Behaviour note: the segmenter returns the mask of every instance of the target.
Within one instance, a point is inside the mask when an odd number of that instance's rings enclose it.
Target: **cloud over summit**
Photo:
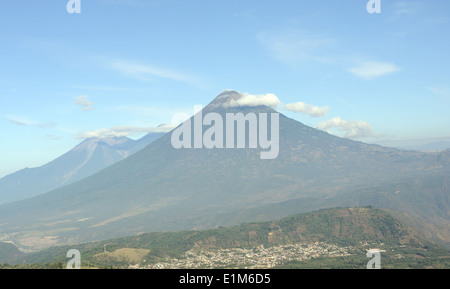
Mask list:
[[[271,93],[263,94],[258,94],[240,93],[241,97],[240,97],[236,99],[231,99],[223,105],[226,107],[233,107],[252,106],[252,107],[256,106],[260,106],[264,105],[270,107],[275,108],[279,106],[281,102],[280,101],[276,95]]]
[[[297,103],[292,103],[285,105],[285,109],[295,112],[300,112],[309,115],[313,117],[319,117],[326,116],[326,115],[330,109],[329,107],[321,107],[315,106],[302,102],[295,102]]]

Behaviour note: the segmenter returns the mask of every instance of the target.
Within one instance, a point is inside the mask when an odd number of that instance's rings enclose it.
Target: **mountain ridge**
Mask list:
[[[150,133],[136,141],[126,137],[113,137],[91,138],[86,139],[64,154],[42,166],[34,168],[26,168],[6,176],[0,179],[0,204],[22,200],[31,197],[56,189],[82,179],[95,173],[115,163],[128,157],[163,135],[159,133],[155,134]]]
[[[348,263],[355,262],[352,267],[365,266],[356,262],[355,258],[367,262],[365,252],[370,249],[377,248],[383,251],[383,266],[403,266],[404,261],[399,262],[398,254],[414,256],[415,252],[421,252],[421,259],[410,258],[406,262],[407,266],[417,265],[426,266],[428,262],[432,265],[440,265],[439,259],[444,257],[448,260],[450,256],[449,252],[438,247],[412,228],[395,218],[389,211],[368,207],[339,207],[292,215],[279,219],[262,222],[254,222],[228,227],[222,227],[201,231],[157,232],[143,234],[98,242],[51,248],[35,253],[9,256],[9,260],[16,259],[10,264],[27,264],[64,263],[67,250],[75,248],[81,252],[83,263],[99,267],[127,268],[132,264],[135,268],[137,263],[142,263],[142,266],[157,264],[166,260],[183,259],[194,255],[199,252],[215,252],[219,250],[230,250],[237,249],[254,251],[256,247],[268,249],[279,246],[299,245],[306,246],[313,244],[337,246],[345,250],[351,249],[351,253],[341,258]],[[326,264],[337,258],[324,255],[323,258],[330,261],[322,262]],[[443,254],[439,258],[433,257],[436,252]],[[8,257],[4,255],[0,262]],[[289,247],[283,250],[289,251]],[[227,266],[223,264],[217,266]]]
[[[382,184],[394,184],[398,181],[406,182],[435,175],[448,175],[450,168],[448,153],[426,153],[405,151],[367,144],[337,137],[310,127],[280,114],[280,149],[278,158],[271,160],[260,160],[259,149],[175,149],[171,144],[171,133],[166,134],[144,149],[122,161],[83,180],[44,195],[7,206],[0,206],[1,233],[13,236],[19,245],[23,234],[34,234],[39,238],[57,235],[59,244],[98,240],[135,234],[151,231],[212,228],[232,220],[235,224],[242,221],[229,214],[269,205],[275,205],[292,200],[314,198],[320,201],[310,203],[302,209],[311,211],[321,206],[333,206],[332,200],[339,200],[339,205],[353,204],[355,199],[364,199],[365,192]],[[427,192],[432,206],[425,206],[415,201],[403,202],[409,198],[407,193],[396,195],[402,199],[395,203],[400,210],[407,206],[408,211],[431,222],[439,206],[448,206],[448,198],[434,199],[434,192]],[[215,112],[223,116],[227,113],[242,113],[277,112],[266,106],[222,107],[206,106],[202,113]],[[441,186],[444,196],[448,191],[443,180],[439,180],[432,186]],[[383,205],[376,196],[367,205]],[[413,193],[420,197],[419,191]],[[220,219],[226,215],[228,220]],[[352,197],[348,192],[355,192]],[[448,216],[442,216],[448,221]]]

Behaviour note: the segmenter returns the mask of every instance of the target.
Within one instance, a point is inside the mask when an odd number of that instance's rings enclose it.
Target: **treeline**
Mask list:
[[[14,265],[4,264],[0,264],[0,269],[47,269],[65,269],[67,265],[61,262],[57,262],[59,263],[39,264],[26,264]]]

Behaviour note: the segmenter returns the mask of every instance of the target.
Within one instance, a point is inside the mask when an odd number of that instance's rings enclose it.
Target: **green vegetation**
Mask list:
[[[450,256],[449,252],[435,247],[426,249],[422,248],[398,247],[391,247],[390,250],[381,253],[381,269],[446,269],[450,268]],[[360,250],[355,250],[351,256],[341,257],[331,257],[333,258],[321,257],[312,259],[305,261],[295,261],[273,268],[276,269],[364,269],[369,259],[365,255],[366,251]]]
[[[329,258],[321,257],[299,262],[294,260],[277,268],[364,268],[368,260],[365,254],[369,248],[379,248],[385,251],[382,254],[382,268],[450,268],[450,254],[448,250],[440,248],[426,240],[414,230],[404,225],[386,211],[369,207],[359,207],[357,208],[344,208],[326,209],[313,212],[300,214],[274,221],[248,223],[236,226],[200,231],[161,232],[150,233],[98,242],[87,243],[75,246],[54,247],[37,253],[28,254],[17,260],[19,264],[54,264],[37,266],[52,266],[66,262],[65,254],[70,249],[78,249],[82,255],[82,266],[104,268],[126,268],[130,265],[139,264],[154,264],[170,258],[183,258],[188,250],[207,250],[241,248],[251,249],[263,245],[266,249],[274,246],[296,244],[307,244],[313,242],[322,242],[350,248],[350,256]]]
[[[0,242],[0,265],[3,261],[3,263],[14,263],[17,259],[22,257],[24,254],[17,249],[13,244]]]
[[[64,269],[66,266],[66,264],[59,262],[60,263],[40,264],[30,264],[14,265],[4,264],[0,264],[0,269],[47,269]]]

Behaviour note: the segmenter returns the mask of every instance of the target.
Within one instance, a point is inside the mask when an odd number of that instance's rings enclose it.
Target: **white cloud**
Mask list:
[[[175,126],[164,124],[162,124],[156,127],[144,127],[124,126],[120,126],[109,128],[99,129],[78,133],[79,134],[75,137],[79,139],[95,138],[118,137],[128,136],[136,134],[154,132],[154,133],[161,132],[168,132],[175,128]]]
[[[319,117],[326,116],[326,115],[330,109],[329,107],[319,107],[307,104],[303,102],[295,102],[297,103],[293,103],[285,105],[285,109],[295,112],[301,112],[305,114],[309,115],[313,117]]]
[[[20,126],[26,126],[42,128],[54,127],[56,123],[52,122],[36,122],[36,121],[21,117],[13,116],[7,116],[3,118],[13,124]]]
[[[369,80],[399,71],[401,69],[393,63],[375,62],[364,62],[357,66],[349,69],[348,71],[354,75],[358,77],[363,78]]]
[[[192,75],[178,72],[157,67],[119,60],[115,60],[109,64],[111,68],[124,74],[142,81],[154,81],[154,77],[168,79],[180,82],[188,83],[188,84],[196,86],[202,86],[202,81],[198,78]]]
[[[231,107],[254,106],[261,106],[263,105],[274,108],[278,107],[280,105],[280,101],[276,95],[271,93],[263,94],[257,94],[257,95],[246,93],[240,93],[241,97],[237,99],[232,99],[228,101],[228,102],[223,105],[226,107]]]
[[[331,134],[331,129],[335,129],[346,132],[344,137],[349,138],[355,139],[356,138],[373,137],[374,135],[373,129],[371,125],[367,122],[363,121],[353,121],[355,120],[348,121],[342,120],[340,117],[336,117],[324,122],[320,122],[317,126],[318,129],[326,131]]]
[[[93,105],[94,103],[88,100],[88,96],[83,95],[74,98],[74,104],[82,106],[84,108],[81,110],[85,111],[94,109],[93,108]]]

